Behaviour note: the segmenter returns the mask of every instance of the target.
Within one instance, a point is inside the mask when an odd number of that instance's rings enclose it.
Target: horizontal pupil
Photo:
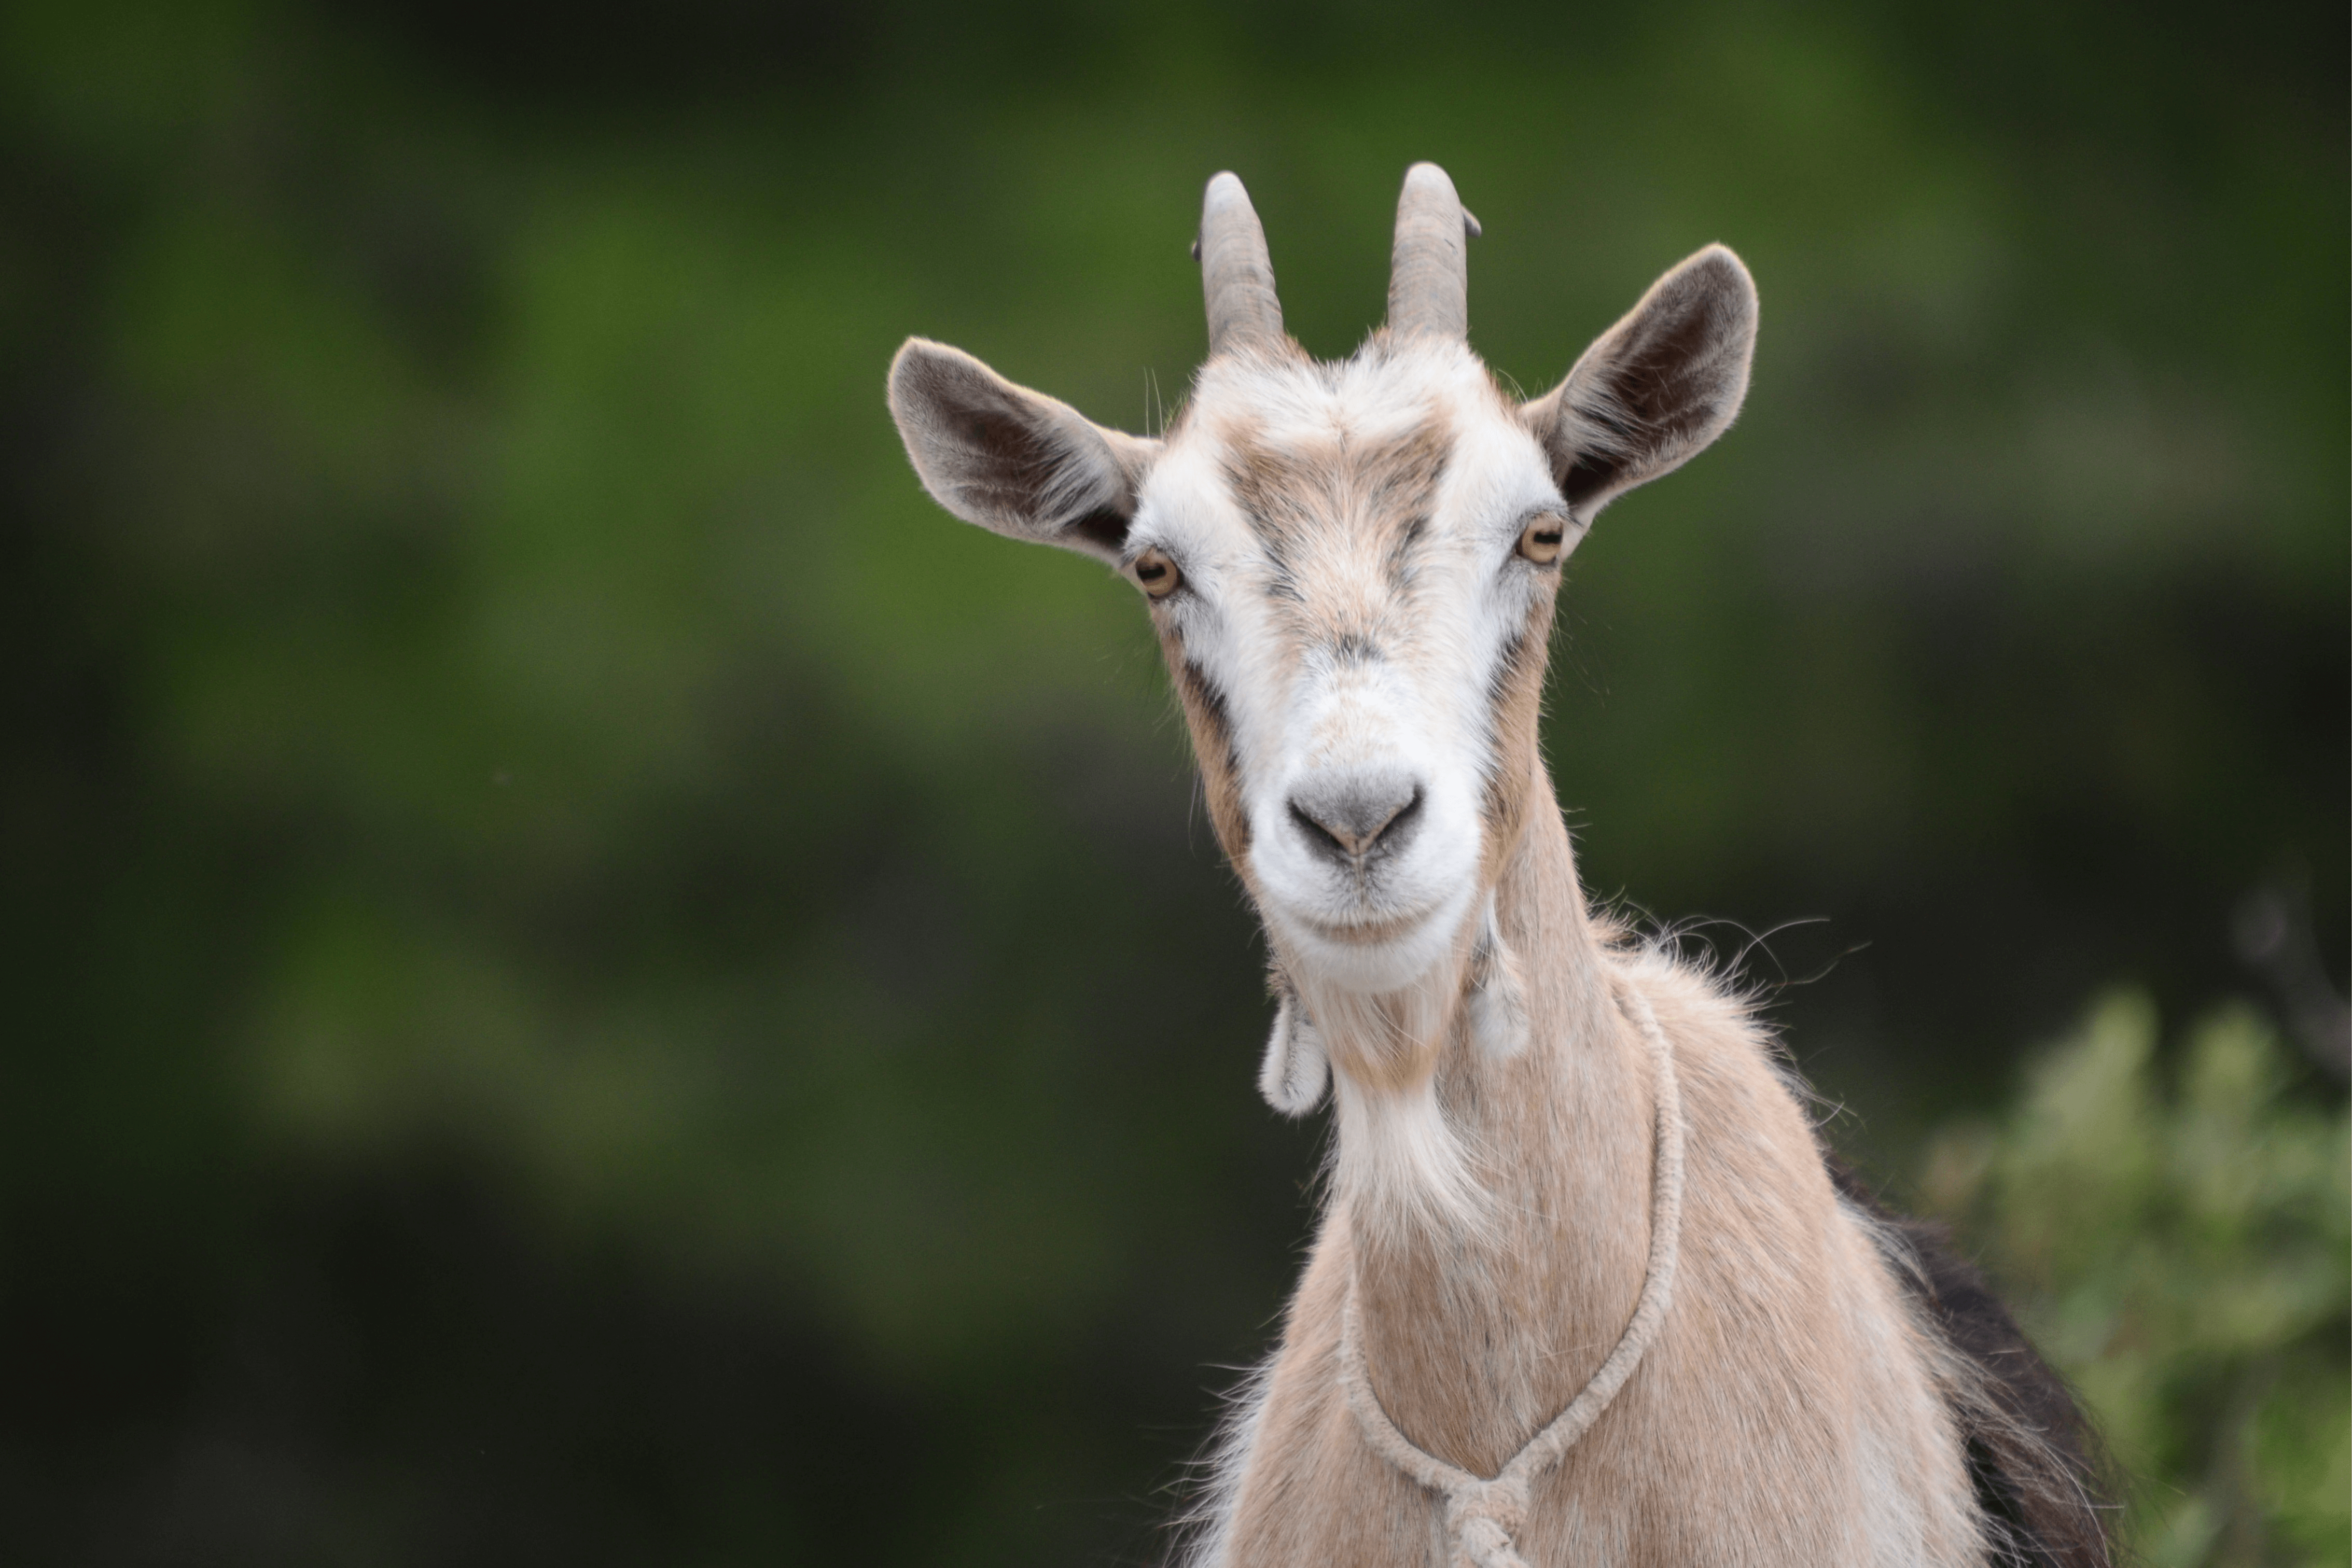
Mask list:
[[[1163,575],[1167,569],[1162,565],[1154,563],[1139,565],[1137,569],[1138,576],[1146,580],[1155,580]]]

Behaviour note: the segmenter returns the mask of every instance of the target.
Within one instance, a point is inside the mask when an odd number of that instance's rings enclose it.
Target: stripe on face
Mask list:
[[[1482,366],[1432,392],[1392,382],[1349,385],[1368,365],[1304,367],[1276,382],[1209,387],[1192,407],[1183,465],[1168,467],[1162,501],[1179,555],[1200,561],[1204,605],[1158,615],[1168,665],[1192,733],[1206,805],[1223,848],[1260,903],[1257,827],[1281,828],[1281,803],[1258,798],[1297,770],[1376,760],[1391,735],[1404,764],[1451,800],[1465,857],[1458,874],[1492,883],[1517,846],[1542,778],[1538,745],[1554,578],[1510,554],[1523,517],[1555,496],[1549,473]],[[1321,898],[1284,841],[1284,904],[1296,912]],[[1423,900],[1444,882],[1400,883],[1398,896]],[[1190,484],[1223,495],[1179,500]]]
[[[1553,598],[1542,595],[1527,622],[1508,635],[1490,673],[1486,696],[1488,706],[1490,771],[1480,806],[1486,834],[1481,872],[1483,885],[1491,886],[1500,878],[1506,858],[1517,844],[1536,788],[1542,695],[1548,667],[1549,638],[1554,613]]]
[[[1442,414],[1423,419],[1396,434],[1369,439],[1355,432],[1269,443],[1255,423],[1228,422],[1216,467],[1263,552],[1259,585],[1286,652],[1284,671],[1253,670],[1250,679],[1281,682],[1304,661],[1336,669],[1412,658],[1433,617],[1461,610],[1425,601],[1431,588],[1445,584],[1478,591],[1449,571],[1427,576],[1433,550],[1443,546],[1435,512],[1456,444],[1452,424]],[[1500,637],[1487,666],[1458,700],[1483,705],[1486,779],[1478,804],[1485,839],[1482,871],[1491,880],[1518,840],[1534,778],[1552,605],[1544,592],[1525,619]],[[1213,824],[1245,880],[1251,836],[1234,714],[1211,677],[1171,628],[1164,649],[1193,733]]]
[[[1232,495],[1266,553],[1268,598],[1287,607],[1300,652],[1320,651],[1350,663],[1378,659],[1386,653],[1383,633],[1395,630],[1395,612],[1410,609],[1415,565],[1431,530],[1432,516],[1454,441],[1445,422],[1432,418],[1396,436],[1367,441],[1343,434],[1277,447],[1261,442],[1251,429],[1228,430],[1221,468]],[[1318,590],[1328,590],[1331,564],[1376,560],[1382,568],[1380,585],[1343,573],[1354,591],[1307,593],[1300,574],[1317,572]]]
[[[1174,678],[1192,736],[1213,829],[1231,861],[1245,868],[1252,834],[1241,791],[1239,759],[1235,748],[1231,716],[1222,692],[1185,651],[1181,633],[1169,627],[1161,634],[1163,657]]]

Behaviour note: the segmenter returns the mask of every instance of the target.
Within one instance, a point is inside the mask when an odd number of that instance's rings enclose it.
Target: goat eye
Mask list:
[[[1163,600],[1181,585],[1181,576],[1173,560],[1163,550],[1150,547],[1139,554],[1128,568],[1135,580],[1151,600]]]
[[[1562,552],[1566,519],[1558,514],[1545,513],[1530,520],[1518,538],[1517,553],[1528,561],[1540,565],[1554,564],[1559,559]]]

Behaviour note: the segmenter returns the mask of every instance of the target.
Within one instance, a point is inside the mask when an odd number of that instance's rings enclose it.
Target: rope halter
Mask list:
[[[1581,1391],[1491,1478],[1477,1476],[1421,1449],[1398,1428],[1372,1391],[1364,1358],[1357,1301],[1352,1286],[1343,1315],[1341,1374],[1347,1401],[1369,1445],[1389,1463],[1443,1500],[1444,1528],[1451,1543],[1447,1568],[1527,1568],[1514,1543],[1526,1521],[1534,1483],[1556,1465],[1605,1410],[1655,1340],[1671,1303],[1681,1220],[1685,1134],[1672,1051],[1646,998],[1628,982],[1620,988],[1619,1000],[1649,1045],[1654,1072],[1655,1113],[1651,1243],[1644,1282],[1633,1314],[1613,1349]]]

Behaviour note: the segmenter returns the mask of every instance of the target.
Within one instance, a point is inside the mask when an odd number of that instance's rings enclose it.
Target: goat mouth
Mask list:
[[[1392,943],[1417,931],[1427,919],[1426,912],[1404,916],[1359,922],[1335,923],[1313,921],[1304,923],[1314,935],[1328,941],[1356,946],[1376,946]]]

